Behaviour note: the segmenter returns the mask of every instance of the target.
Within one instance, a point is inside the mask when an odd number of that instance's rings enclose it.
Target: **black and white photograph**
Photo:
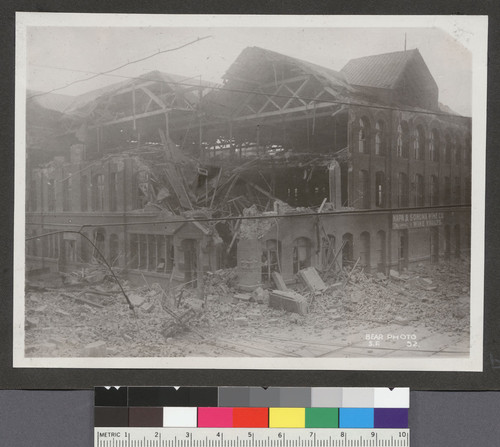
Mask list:
[[[14,367],[75,368],[186,368],[456,371],[481,371],[483,349],[483,279],[486,112],[487,17],[476,16],[220,16],[18,13],[16,31],[16,126],[14,300]]]

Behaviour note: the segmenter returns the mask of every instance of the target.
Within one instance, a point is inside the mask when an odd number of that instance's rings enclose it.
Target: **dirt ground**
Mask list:
[[[235,271],[225,270],[206,275],[204,291],[207,302],[198,299],[197,290],[185,287],[165,292],[156,284],[135,288],[125,280],[120,281],[135,308],[131,310],[115,281],[104,274],[93,276],[91,283],[76,278],[62,285],[61,278],[33,278],[26,284],[25,307],[25,357],[332,357],[360,357],[467,356],[469,352],[469,310],[470,306],[469,263],[464,260],[455,260],[438,265],[416,265],[401,275],[368,274],[359,269],[354,271],[347,282],[347,271],[323,278],[328,288],[322,293],[312,294],[300,280],[290,287],[308,299],[308,313],[302,315],[268,307],[269,291],[263,290],[235,299]]]

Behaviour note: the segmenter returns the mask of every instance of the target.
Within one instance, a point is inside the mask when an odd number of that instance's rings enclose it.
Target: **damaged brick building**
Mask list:
[[[471,159],[471,119],[454,113],[438,102],[438,87],[418,49],[352,59],[339,72],[261,48],[247,47],[228,69],[220,86],[159,72],[155,72],[76,97],[67,108],[42,127],[53,129],[49,137],[44,130],[43,144],[27,144],[26,225],[27,247],[27,271],[41,269],[70,271],[96,259],[95,248],[73,230],[90,237],[112,266],[125,272],[130,279],[152,278],[161,283],[175,281],[195,284],[207,271],[236,266],[239,287],[248,291],[271,281],[272,271],[279,271],[286,283],[294,281],[298,271],[311,265],[321,271],[334,271],[356,261],[367,270],[386,272],[390,269],[404,270],[411,262],[433,262],[469,254],[470,247]],[[27,130],[34,129],[43,111],[27,109]],[[48,232],[51,236],[34,238]]]

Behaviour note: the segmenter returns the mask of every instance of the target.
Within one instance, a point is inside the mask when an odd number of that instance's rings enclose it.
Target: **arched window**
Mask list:
[[[431,175],[430,180],[430,204],[431,206],[435,206],[439,204],[439,188],[438,177],[434,175]]]
[[[81,236],[80,254],[80,258],[82,262],[89,262],[90,260],[90,254],[92,251],[92,247],[86,238],[82,237]],[[89,237],[89,233],[82,233],[87,237]],[[49,250],[53,250],[52,247],[49,247]],[[52,256],[50,257],[54,257],[56,256]]]
[[[115,234],[111,234],[109,238],[109,259],[108,261],[111,266],[114,266],[118,264],[119,248],[118,236]]]
[[[350,233],[345,233],[342,238],[342,263],[343,267],[345,267],[351,263],[353,262],[353,235]]]
[[[328,270],[333,269],[335,260],[336,239],[334,235],[328,234],[327,236],[322,238],[322,262],[323,270]]]
[[[452,140],[449,134],[446,134],[445,138],[444,153],[444,162],[446,163],[450,163],[451,161],[451,154],[453,150],[452,147]]]
[[[88,179],[87,175],[82,175],[80,179],[80,199],[81,211],[83,211],[84,212],[88,210]]]
[[[404,173],[399,173],[398,178],[398,206],[401,207],[408,207],[409,205],[409,191],[408,176]]]
[[[430,138],[429,149],[429,159],[432,161],[439,161],[440,140],[439,133],[436,129],[432,129]]]
[[[310,266],[311,252],[311,243],[309,239],[304,237],[301,237],[294,240],[293,247],[293,271],[295,275],[297,273],[301,270]]]
[[[377,234],[377,243],[376,247],[377,254],[376,252],[377,258],[377,268],[379,272],[385,273],[386,267],[385,269],[386,259],[386,235],[384,231],[380,230]]]
[[[281,245],[279,241],[272,239],[266,241],[264,249],[262,255],[262,278],[265,283],[271,281],[271,276],[273,271],[281,272]]]
[[[385,146],[386,142],[385,131],[385,125],[384,121],[380,120],[376,122],[375,131],[375,154],[378,155],[384,155],[385,153]]]
[[[363,117],[359,120],[358,143],[359,153],[369,153],[369,123],[367,118]]]
[[[104,229],[100,228],[94,230],[93,241],[94,245],[93,256],[96,260],[102,261],[102,256],[105,256],[105,233]]]
[[[142,209],[148,203],[149,199],[149,174],[146,170],[138,171],[136,175],[137,186],[136,209]]]
[[[398,126],[397,133],[397,139],[396,143],[397,151],[397,157],[408,158],[409,148],[409,130],[408,125],[406,121],[401,121]]]
[[[418,160],[420,160],[424,159],[425,147],[425,133],[423,128],[421,124],[416,127],[415,133],[414,148],[414,158]]]
[[[385,207],[385,192],[386,194],[385,187],[385,174],[381,171],[377,171],[375,175],[375,206],[381,208]]]
[[[418,207],[423,207],[425,204],[424,179],[423,175],[419,174],[415,174],[415,205]]]
[[[94,176],[92,185],[93,195],[93,207],[94,211],[104,211],[104,200],[105,196],[104,185],[104,174],[98,174]]]
[[[359,173],[359,202],[362,208],[370,208],[370,192],[369,173],[365,170],[361,170]]]
[[[364,268],[369,268],[371,263],[370,258],[370,234],[367,232],[363,232],[360,236],[360,249],[359,253],[360,261],[360,265],[366,267]]]
[[[109,175],[109,211],[116,211],[117,209],[117,204],[118,188],[117,179],[118,181],[117,173],[113,172],[112,171]]]

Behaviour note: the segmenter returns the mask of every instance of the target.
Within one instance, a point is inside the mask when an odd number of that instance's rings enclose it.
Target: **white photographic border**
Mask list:
[[[486,136],[487,50],[487,38],[488,20],[486,16],[301,16],[163,15],[28,13],[16,13],[15,160],[14,249],[13,332],[13,366],[29,368],[136,368],[243,369],[349,370],[433,371],[483,371],[483,312]],[[33,358],[24,356],[25,335],[24,330],[25,309],[24,296],[25,270],[25,133],[27,49],[27,29],[31,26],[57,27],[61,26],[134,27],[227,27],[236,25],[240,27],[319,27],[354,28],[359,27],[382,28],[400,28],[437,27],[447,32],[472,52],[472,193],[471,220],[471,256],[470,357],[462,358],[263,358],[190,357],[178,358]]]

